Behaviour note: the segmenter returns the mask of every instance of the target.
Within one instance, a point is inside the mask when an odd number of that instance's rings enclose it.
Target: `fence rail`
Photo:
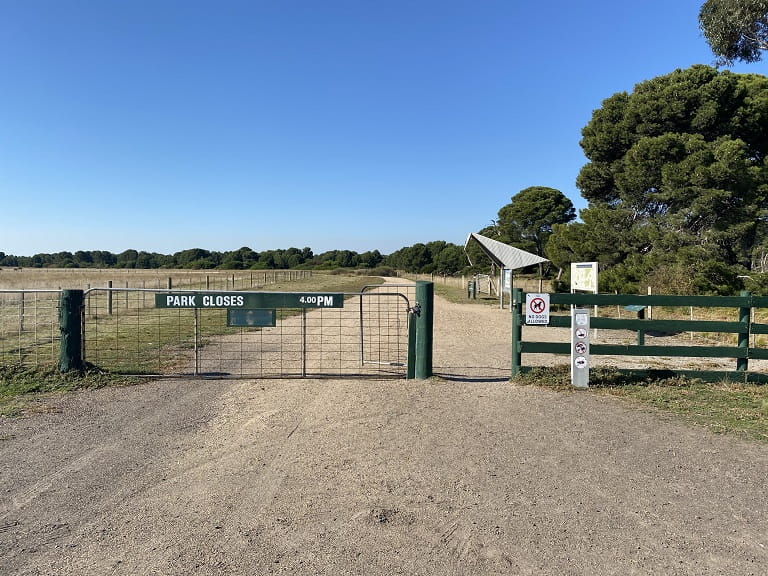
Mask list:
[[[768,333],[768,324],[753,322],[754,310],[768,308],[768,297],[757,297],[745,292],[738,296],[727,297],[711,296],[572,294],[550,293],[550,303],[555,306],[631,306],[635,310],[644,310],[653,307],[685,307],[731,309],[734,320],[657,320],[638,318],[631,319],[594,317],[590,320],[591,328],[605,330],[629,330],[638,333],[638,344],[591,344],[590,355],[634,356],[643,357],[725,358],[735,360],[735,370],[626,369],[622,371],[644,373],[650,375],[666,374],[692,375],[705,380],[714,380],[726,378],[742,381],[768,381],[768,374],[748,372],[750,359],[768,359],[768,349],[749,345],[751,335]],[[571,343],[523,340],[525,292],[517,288],[513,293],[512,344],[512,376],[531,368],[522,365],[522,354],[570,354]],[[735,346],[705,345],[645,345],[642,335],[651,331],[670,333],[703,333],[730,334],[735,336]],[[549,327],[571,328],[571,319],[569,315],[551,315]]]

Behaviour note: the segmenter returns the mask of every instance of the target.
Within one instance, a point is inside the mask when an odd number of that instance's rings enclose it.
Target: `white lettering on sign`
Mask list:
[[[327,295],[310,295],[306,296],[301,296],[298,301],[303,304],[314,304],[320,307],[326,306],[327,307],[333,307],[334,303],[334,297]]]
[[[166,305],[169,307],[196,307],[196,303],[195,300],[196,296],[192,295],[168,295],[166,298]]]
[[[202,295],[202,307],[219,307],[242,306],[244,305],[244,297],[236,295]]]

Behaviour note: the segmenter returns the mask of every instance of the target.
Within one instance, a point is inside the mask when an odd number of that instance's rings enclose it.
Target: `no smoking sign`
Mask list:
[[[548,293],[528,293],[526,296],[526,324],[531,325],[545,325],[549,324],[550,310],[550,299]]]

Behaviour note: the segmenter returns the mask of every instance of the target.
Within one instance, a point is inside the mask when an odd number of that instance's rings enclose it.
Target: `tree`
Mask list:
[[[522,190],[511,198],[511,202],[500,209],[495,224],[496,239],[540,256],[544,256],[544,248],[553,231],[553,226],[570,222],[575,219],[575,210],[572,202],[557,189],[540,186],[533,186]],[[539,264],[539,272],[542,273],[543,267]]]
[[[696,271],[695,286],[702,292],[722,292],[737,287],[736,276],[752,269],[758,250],[768,236],[766,213],[768,198],[768,78],[755,75],[739,75],[705,66],[696,66],[638,84],[632,94],[619,93],[605,100],[582,131],[582,147],[589,162],[580,171],[576,184],[590,204],[581,214],[584,225],[558,226],[547,250],[548,257],[561,267],[568,260],[598,260],[602,271],[612,270],[607,276],[601,275],[601,289],[611,278],[612,288],[623,291],[635,288],[658,268]]]
[[[754,62],[761,60],[761,52],[768,49],[768,0],[707,0],[702,6],[699,13],[699,22],[700,28],[719,64],[732,65],[735,61]]]
[[[409,247],[404,247],[394,252],[385,258],[383,263],[387,266],[413,273],[425,273],[454,274],[463,270],[468,265],[462,247],[443,241],[433,241],[426,244],[418,243]]]

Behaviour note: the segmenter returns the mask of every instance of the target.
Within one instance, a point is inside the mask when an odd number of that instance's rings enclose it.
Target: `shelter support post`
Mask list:
[[[521,363],[522,321],[523,291],[519,288],[514,288],[511,293],[511,301],[510,305],[512,314],[512,348],[511,377],[513,378],[520,374],[521,368]]]

